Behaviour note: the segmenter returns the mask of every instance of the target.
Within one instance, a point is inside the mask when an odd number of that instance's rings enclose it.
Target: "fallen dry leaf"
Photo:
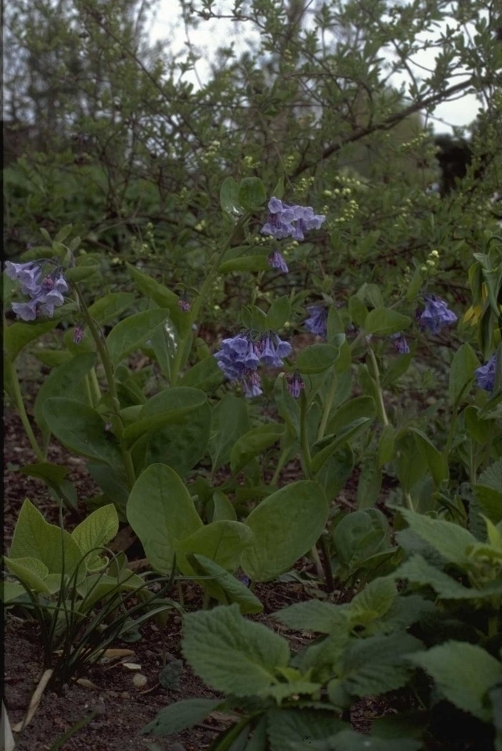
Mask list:
[[[140,670],[142,666],[136,663],[128,662],[123,662],[122,665],[126,668],[132,670]]]

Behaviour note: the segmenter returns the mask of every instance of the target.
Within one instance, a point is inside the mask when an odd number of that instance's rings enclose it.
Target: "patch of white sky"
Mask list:
[[[150,24],[149,31],[152,41],[160,41],[169,47],[169,53],[183,58],[188,51],[189,46],[199,57],[194,70],[184,74],[184,79],[197,86],[208,79],[218,48],[233,44],[236,56],[249,48],[249,42],[258,42],[258,32],[246,33],[242,23],[236,23],[229,19],[220,19],[200,20],[196,28],[186,28],[183,22],[179,5],[177,0],[158,0]],[[481,108],[479,100],[472,94],[462,94],[458,98],[443,102],[436,107],[430,120],[436,132],[452,132],[454,127],[465,127],[472,123]],[[421,50],[406,62],[417,81],[426,77],[435,67],[435,58],[441,50],[437,43],[446,26],[446,22],[437,25],[418,37],[417,42],[431,41],[434,46]],[[410,82],[410,76],[404,70],[392,74],[388,83],[399,88],[404,82],[406,90]],[[228,0],[222,0],[212,8],[222,15],[230,15],[234,3]],[[390,50],[386,49],[384,54],[390,64],[395,57]],[[455,84],[462,80],[462,76],[455,78]]]

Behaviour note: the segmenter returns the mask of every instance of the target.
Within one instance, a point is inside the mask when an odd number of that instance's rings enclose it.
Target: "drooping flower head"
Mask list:
[[[410,354],[410,349],[406,339],[402,333],[398,332],[398,333],[393,334],[389,337],[393,340],[394,348],[401,354]]]
[[[276,251],[270,255],[268,259],[268,262],[271,267],[279,270],[283,273],[287,274],[290,271],[283,256],[279,251]]]
[[[82,323],[80,323],[75,326],[73,334],[73,340],[74,344],[79,345],[82,340],[84,337],[85,332],[84,327]]]
[[[419,324],[423,331],[426,329],[433,334],[437,334],[443,328],[456,322],[459,318],[448,307],[446,302],[442,300],[437,295],[426,295],[424,309],[418,317]]]
[[[495,352],[484,366],[481,366],[474,371],[476,382],[478,387],[490,392],[492,392],[494,387],[496,371],[496,354]]]
[[[305,321],[304,324],[306,328],[310,333],[326,338],[327,336],[327,328],[328,310],[324,307],[320,305],[314,305],[307,308],[310,315]]]
[[[222,340],[220,351],[215,354],[218,365],[226,377],[232,381],[240,381],[243,386],[246,396],[256,396],[262,393],[260,388],[261,382],[256,370],[261,363],[266,367],[280,367],[284,365],[282,358],[289,356],[292,351],[291,345],[287,342],[280,339],[278,335],[272,332],[253,337],[251,332],[244,332],[234,337]]]
[[[304,233],[313,229],[319,229],[326,217],[323,215],[315,215],[312,207],[302,207],[298,205],[289,205],[284,203],[276,197],[272,197],[268,204],[269,214],[266,222],[260,232],[267,235],[271,235],[278,240],[287,237],[291,237],[296,240],[300,241],[304,240]]]
[[[69,292],[69,287],[60,268],[56,267],[42,279],[42,271],[45,261],[37,261],[18,264],[10,262],[6,263],[6,275],[20,282],[22,294],[30,298],[30,302],[13,303],[12,308],[18,318],[27,321],[31,321],[40,316],[52,317],[54,313],[54,308],[64,304],[64,295]]]
[[[301,376],[297,371],[293,375],[289,374],[286,376],[287,382],[287,387],[288,391],[295,399],[299,398],[301,392],[305,386],[304,382]]]

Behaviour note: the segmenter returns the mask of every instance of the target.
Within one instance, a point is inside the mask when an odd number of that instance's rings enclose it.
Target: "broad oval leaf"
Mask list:
[[[204,555],[188,553],[186,558],[192,567],[199,575],[213,578],[205,578],[199,582],[211,597],[218,600],[222,604],[238,603],[241,613],[258,613],[263,611],[263,605],[248,587],[225,569]]]
[[[152,464],[144,471],[135,483],[128,499],[126,513],[129,523],[142,542],[146,555],[152,567],[163,573],[169,573],[172,568],[175,549],[175,541],[181,541],[190,536],[203,526],[188,490],[176,472],[168,466],[160,464]]]
[[[329,344],[315,344],[307,347],[300,352],[296,360],[296,368],[303,374],[314,374],[323,372],[333,365],[338,358],[340,352],[339,348]]]
[[[366,333],[380,335],[388,335],[399,332],[409,327],[411,323],[411,318],[391,309],[381,308],[377,308],[368,313],[364,321],[363,327]]]
[[[232,474],[237,474],[254,457],[261,453],[272,445],[281,438],[285,430],[284,425],[277,423],[269,423],[253,429],[242,436],[237,440],[231,451],[230,460]]]
[[[105,430],[105,425],[99,413],[88,405],[69,399],[55,397],[46,400],[43,407],[44,417],[51,431],[62,444],[79,454],[105,463],[118,468],[123,466],[121,452],[117,440],[113,434]]]
[[[246,520],[246,524],[250,527],[254,534],[254,543],[244,551],[242,559],[242,568],[251,579],[258,581],[268,581],[285,572],[316,543],[324,528],[328,517],[328,505],[325,495],[318,483],[311,481],[299,481],[281,489],[264,499],[251,513]]]
[[[207,399],[207,394],[203,390],[187,387],[179,387],[162,390],[144,404],[139,414],[139,419],[124,430],[123,438],[126,444],[130,445],[143,435],[151,431],[156,430],[172,423],[182,423],[206,403]]]
[[[243,550],[251,544],[253,539],[253,533],[247,525],[238,521],[220,520],[211,523],[200,528],[191,535],[175,543],[175,551],[177,555],[177,564],[182,572],[187,575],[193,575],[194,571],[185,558],[188,553],[200,554],[213,561],[230,572],[235,571],[239,566]]]
[[[165,309],[151,309],[134,314],[116,324],[108,336],[106,342],[110,359],[115,366],[123,359],[132,352],[137,349],[149,339],[157,327],[164,322],[169,315],[169,310]]]

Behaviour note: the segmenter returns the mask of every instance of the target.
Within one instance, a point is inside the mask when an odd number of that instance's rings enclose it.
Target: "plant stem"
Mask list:
[[[322,557],[322,562],[323,566],[326,585],[328,592],[334,592],[335,587],[328,546],[325,537],[321,535],[319,539],[318,543],[321,549]]]
[[[81,308],[82,314],[96,344],[97,349],[104,368],[107,383],[112,403],[112,408],[116,418],[114,428],[121,447],[122,456],[127,477],[129,487],[132,488],[136,480],[133,462],[129,452],[124,445],[122,440],[123,428],[123,422],[120,413],[120,403],[118,396],[114,375],[113,365],[109,356],[106,344],[99,329],[91,315],[89,313],[84,299],[76,283],[75,288]]]
[[[317,575],[320,579],[324,581],[326,580],[325,573],[323,566],[320,559],[319,553],[317,549],[316,545],[314,545],[311,550],[311,552],[315,565]]]
[[[382,389],[379,374],[378,366],[374,352],[370,345],[368,349],[372,365],[373,366],[375,382],[377,386],[379,405],[381,414],[380,415],[383,425],[386,426],[390,423],[389,422],[386,412],[384,403]]]
[[[7,366],[13,390],[14,403],[32,448],[37,458],[38,462],[43,463],[47,460],[38,443],[30,423],[25,407],[20,388],[17,372],[14,363],[9,363]]]
[[[311,479],[311,459],[307,429],[307,403],[304,389],[303,391],[302,389],[300,397],[300,436],[301,448],[305,466],[305,474],[307,475],[307,479]]]
[[[337,379],[335,371],[333,366],[332,373],[332,379],[331,383],[326,400],[322,417],[318,432],[317,440],[323,439],[324,435],[331,410],[335,396],[337,383]]]
[[[91,383],[94,393],[94,404],[97,405],[101,399],[101,395],[102,396],[96,372],[94,366],[90,372],[90,379]]]
[[[405,505],[409,510],[414,511],[414,505],[411,496],[409,492],[404,492],[404,497]]]

